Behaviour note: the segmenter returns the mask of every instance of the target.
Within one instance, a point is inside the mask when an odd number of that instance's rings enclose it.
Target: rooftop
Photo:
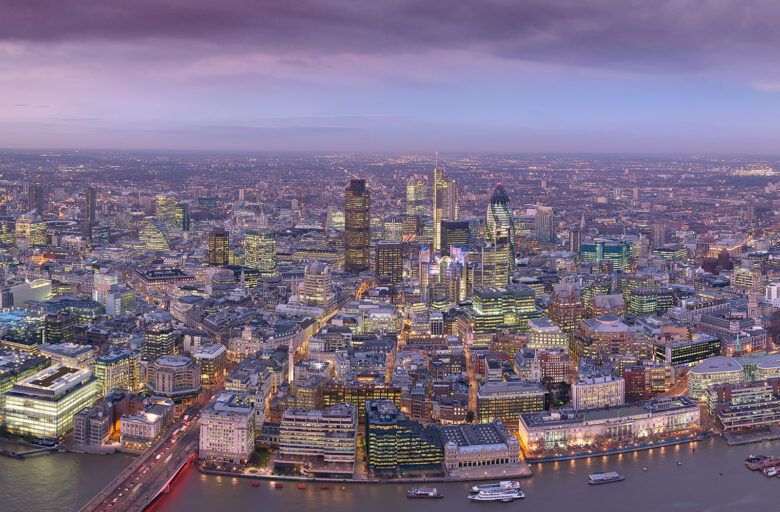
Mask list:
[[[715,373],[726,372],[743,371],[743,366],[738,361],[731,357],[725,356],[715,356],[706,359],[691,369],[689,373],[696,374]]]

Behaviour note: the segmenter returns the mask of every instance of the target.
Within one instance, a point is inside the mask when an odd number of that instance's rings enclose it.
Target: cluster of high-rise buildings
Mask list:
[[[487,468],[518,475],[527,470],[521,459],[693,437],[708,427],[730,432],[780,424],[775,344],[780,328],[780,249],[774,205],[780,179],[770,172],[740,179],[766,162],[528,157],[430,158],[340,155],[287,157],[139,157],[131,163],[110,155],[0,156],[0,252],[4,279],[0,291],[0,422],[7,433],[97,445],[116,444],[134,452],[146,449],[207,390],[214,395],[200,421],[200,456],[208,463],[238,467],[250,460],[257,445],[274,447],[277,469],[309,475],[351,476],[362,443],[370,473],[417,470],[464,475]]]

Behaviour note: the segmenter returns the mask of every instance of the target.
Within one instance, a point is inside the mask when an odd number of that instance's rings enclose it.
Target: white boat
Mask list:
[[[594,485],[620,481],[624,480],[624,476],[618,473],[614,472],[598,472],[600,473],[589,474],[589,484]]]
[[[502,482],[485,484],[476,485],[471,488],[471,492],[476,493],[485,490],[503,490],[507,489],[514,490],[520,490],[520,483],[517,481],[500,481]]]
[[[468,496],[469,500],[477,502],[492,502],[496,501],[505,502],[510,502],[519,499],[525,498],[524,493],[518,489],[499,489],[495,490],[482,490],[475,494]]]

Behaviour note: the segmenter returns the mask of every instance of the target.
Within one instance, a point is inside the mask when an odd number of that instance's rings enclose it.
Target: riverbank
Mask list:
[[[705,438],[715,436],[711,433],[707,433],[699,435],[684,438],[622,448],[592,452],[586,452],[549,457],[529,458],[525,459],[528,464],[535,464],[573,460],[610,455],[614,455],[649,450],[655,448],[684,444],[700,441]]]
[[[524,464],[507,473],[498,474],[494,472],[487,474],[463,476],[428,477],[382,478],[367,478],[363,479],[349,478],[308,477],[300,475],[272,475],[260,473],[238,473],[207,468],[199,464],[198,468],[201,473],[229,477],[237,477],[257,480],[323,483],[354,484],[407,484],[430,483],[451,483],[490,480],[502,480],[531,477],[533,473],[529,466]]]

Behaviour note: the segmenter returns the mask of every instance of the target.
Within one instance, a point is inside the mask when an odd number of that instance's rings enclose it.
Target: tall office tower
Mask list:
[[[582,232],[577,225],[572,226],[569,232],[569,251],[579,253],[581,249],[582,243]]]
[[[508,285],[514,263],[511,247],[504,237],[494,243],[488,243],[482,248],[481,255],[482,262],[481,267],[482,271],[481,276],[481,286],[503,287]]]
[[[249,229],[245,232],[244,241],[244,256],[245,266],[259,270],[261,277],[267,277],[276,275],[277,269],[275,233],[268,229]]]
[[[437,164],[434,170],[433,216],[434,228],[433,246],[434,252],[441,252],[441,222],[444,220],[458,220],[459,214],[459,207],[458,188],[455,180],[449,180],[443,170]]]
[[[157,195],[155,199],[155,217],[167,227],[175,227],[176,223],[176,207],[177,203],[175,195],[171,193]]]
[[[665,230],[665,225],[661,223],[653,224],[653,244],[655,248],[663,247],[666,243]]]
[[[96,189],[90,186],[86,189],[85,200],[85,221],[88,223],[93,223],[96,219]]]
[[[469,223],[464,221],[442,221],[441,225],[442,247],[441,252],[448,255],[453,246],[458,246],[464,248],[468,247],[470,234],[469,233]]]
[[[322,262],[313,262],[306,266],[304,272],[303,299],[306,304],[310,306],[318,306],[326,308],[331,305],[331,271],[329,266]]]
[[[537,240],[547,243],[555,243],[556,238],[555,221],[555,216],[552,208],[543,206],[539,206],[536,210],[535,225],[535,233]]]
[[[345,248],[345,271],[352,273],[358,273],[370,269],[370,194],[364,179],[352,179],[345,189],[345,234],[344,238]]]
[[[419,254],[419,274],[421,294],[421,298],[422,302],[427,303],[428,301],[428,290],[430,282],[430,277],[431,255],[430,248],[426,246],[421,246]]]
[[[186,203],[177,203],[175,207],[175,225],[176,229],[183,231],[190,231],[190,222],[189,205]]]
[[[426,213],[427,205],[427,180],[422,177],[415,175],[407,179],[406,190],[406,213],[409,215],[423,215]]]
[[[398,241],[387,241],[383,240],[378,242],[376,246],[376,272],[377,276],[388,276],[393,284],[403,281],[403,250],[402,243]]]
[[[36,210],[39,215],[43,215],[44,211],[44,196],[43,189],[41,185],[36,183],[37,184],[30,184],[28,191],[28,210]]]
[[[216,267],[227,267],[229,264],[229,234],[224,228],[216,228],[209,233],[208,250],[208,265]]]
[[[487,211],[485,234],[486,241],[494,243],[501,240],[505,240],[510,246],[512,254],[516,255],[515,239],[516,241],[516,232],[510,205],[510,200],[503,186],[500,182],[492,192]]]
[[[402,225],[403,241],[409,242],[412,241],[416,241],[421,230],[421,222],[419,216],[407,214],[402,217]]]

